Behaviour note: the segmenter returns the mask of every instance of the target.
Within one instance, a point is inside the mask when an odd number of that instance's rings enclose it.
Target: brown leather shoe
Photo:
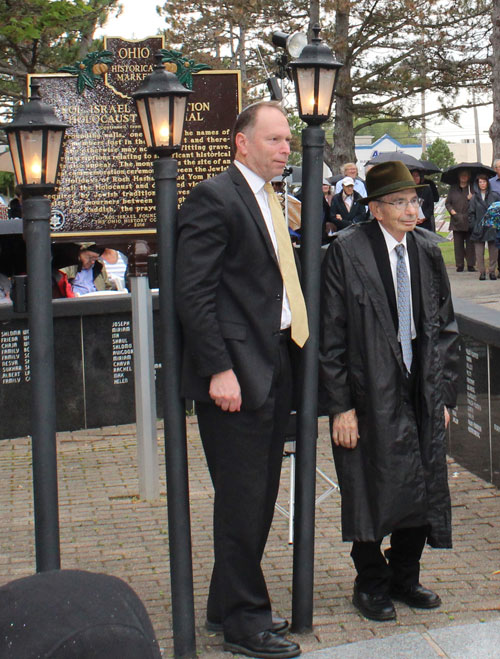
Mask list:
[[[399,587],[395,585],[391,587],[390,595],[394,599],[406,603],[409,607],[424,609],[430,609],[438,607],[441,605],[441,599],[436,593],[431,590],[426,588],[419,584],[416,584],[405,588]]]

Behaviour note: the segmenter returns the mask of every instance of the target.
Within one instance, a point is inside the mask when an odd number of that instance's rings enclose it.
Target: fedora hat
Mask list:
[[[358,201],[364,203],[401,190],[414,189],[425,187],[426,184],[415,184],[413,177],[407,167],[400,161],[387,161],[373,166],[368,172],[366,176],[366,184],[367,196]]]

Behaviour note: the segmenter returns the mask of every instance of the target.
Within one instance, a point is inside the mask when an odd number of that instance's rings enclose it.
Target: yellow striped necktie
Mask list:
[[[309,335],[307,312],[303,295],[299,280],[292,246],[289,233],[278,197],[272,187],[271,183],[266,183],[264,188],[267,193],[278,249],[278,257],[280,268],[289,302],[291,311],[291,338],[300,348],[304,345]]]

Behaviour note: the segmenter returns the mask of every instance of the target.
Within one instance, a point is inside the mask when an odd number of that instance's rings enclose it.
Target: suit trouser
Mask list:
[[[351,555],[357,571],[356,583],[360,591],[371,594],[388,594],[393,583],[404,588],[419,583],[420,559],[428,534],[428,526],[408,528],[394,530],[391,536],[391,547],[385,551],[385,557],[381,551],[381,540],[373,542],[353,542]]]
[[[214,511],[214,546],[215,560],[210,587],[207,608],[207,617],[210,621],[223,622],[225,638],[229,641],[239,641],[257,632],[271,628],[271,605],[263,573],[260,564],[274,513],[274,506],[278,493],[285,432],[291,408],[291,368],[287,341],[282,341],[276,355],[275,372],[268,398],[262,407],[257,410],[228,413],[211,403],[196,403],[200,432],[215,492]]]

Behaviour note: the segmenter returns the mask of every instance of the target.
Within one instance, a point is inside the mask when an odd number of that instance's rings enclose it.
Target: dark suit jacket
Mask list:
[[[233,163],[227,171],[198,185],[193,189],[180,210],[178,222],[178,244],[176,276],[176,304],[183,328],[185,341],[181,393],[189,399],[209,401],[208,389],[211,375],[233,368],[238,378],[242,392],[242,409],[256,409],[262,405],[270,390],[278,347],[282,304],[283,282],[275,252],[257,201],[241,172]]]

